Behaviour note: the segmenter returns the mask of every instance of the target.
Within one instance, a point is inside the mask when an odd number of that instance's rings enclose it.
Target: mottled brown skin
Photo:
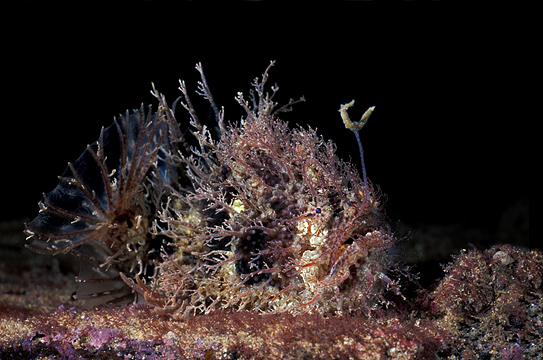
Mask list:
[[[139,293],[162,314],[170,314],[176,318],[191,314],[206,313],[218,309],[298,313],[302,312],[339,313],[371,309],[380,300],[383,288],[396,285],[384,274],[393,264],[387,251],[396,241],[384,216],[379,194],[363,174],[363,180],[353,166],[337,158],[335,143],[325,141],[311,128],[291,128],[277,116],[299,101],[292,101],[279,109],[273,99],[278,87],[267,93],[264,89],[272,63],[264,73],[261,81],[255,79],[248,103],[240,93],[236,99],[247,113],[239,124],[225,125],[223,111],[215,105],[201,66],[196,66],[202,77],[197,92],[209,100],[215,113],[220,136],[214,137],[209,129],[200,123],[183,81],[180,86],[184,96],[182,105],[190,114],[190,127],[196,146],[191,148],[179,129],[175,116],[162,95],[152,88],[159,102],[158,113],[145,115],[143,109],[124,116],[102,132],[98,141],[90,146],[74,164],[70,164],[57,188],[43,198],[39,217],[28,224],[27,233],[35,242],[29,247],[35,251],[51,254],[71,252],[83,259],[78,296],[107,301],[126,299],[127,285]],[[367,119],[368,112],[361,122],[348,128],[358,131]],[[346,120],[346,106],[342,106],[341,117]]]
[[[189,157],[179,152],[176,161],[191,180],[191,188],[172,192],[168,201],[161,211],[155,232],[169,237],[176,251],[172,253],[163,252],[163,260],[157,267],[158,271],[149,285],[129,283],[162,313],[170,313],[175,317],[223,309],[297,313],[301,312],[338,313],[371,308],[378,300],[385,283],[393,284],[384,273],[392,264],[387,251],[395,241],[382,211],[378,195],[369,182],[365,184],[353,167],[337,158],[334,144],[323,140],[313,129],[289,129],[288,124],[277,118],[278,110],[274,111],[273,95],[264,93],[267,69],[262,81],[254,83],[256,94],[251,107],[240,94],[237,99],[248,113],[241,123],[225,127],[220,113],[219,122],[222,134],[220,141],[214,140],[207,128],[196,124],[194,133],[199,143],[199,150]],[[186,107],[196,123],[195,112],[186,96]],[[202,86],[200,90],[208,99],[207,88]]]

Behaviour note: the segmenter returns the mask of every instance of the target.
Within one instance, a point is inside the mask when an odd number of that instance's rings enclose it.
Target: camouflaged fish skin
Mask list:
[[[379,194],[364,174],[363,180],[353,165],[337,158],[335,144],[325,140],[310,128],[291,128],[277,116],[299,101],[292,101],[280,108],[273,100],[277,86],[266,92],[265,85],[272,62],[260,79],[255,79],[248,102],[241,93],[235,98],[247,113],[239,123],[225,124],[223,111],[215,105],[201,66],[196,65],[202,79],[197,92],[209,100],[216,117],[217,129],[210,129],[201,123],[191,101],[185,84],[181,82],[183,97],[180,104],[189,112],[191,133],[196,141],[192,147],[180,133],[174,114],[161,94],[153,92],[159,101],[158,113],[143,118],[143,110],[124,117],[102,133],[98,142],[90,147],[64,174],[58,187],[43,198],[39,216],[27,225],[26,233],[35,240],[30,248],[43,253],[73,252],[94,264],[91,268],[98,273],[113,271],[102,278],[121,279],[153,306],[158,313],[171,315],[175,318],[222,309],[238,311],[339,313],[370,309],[380,300],[382,291],[393,284],[385,272],[394,265],[388,252],[396,241],[384,215]],[[125,287],[105,292],[108,296],[126,291]],[[124,132],[139,120],[137,130]],[[103,141],[111,136],[115,141]]]

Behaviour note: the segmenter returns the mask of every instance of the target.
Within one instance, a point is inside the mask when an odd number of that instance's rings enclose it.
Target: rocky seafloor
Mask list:
[[[543,295],[542,290],[543,258],[542,251],[504,244],[491,246],[479,250],[473,246],[444,261],[443,271],[437,271],[423,261],[416,270],[420,273],[422,285],[404,285],[405,300],[399,296],[389,298],[390,304],[366,314],[323,317],[319,315],[259,314],[248,312],[214,312],[177,321],[165,316],[158,316],[147,304],[128,304],[120,306],[103,306],[87,309],[73,297],[76,286],[74,278],[78,270],[78,263],[70,256],[41,256],[25,249],[21,222],[8,222],[0,225],[0,359],[265,359],[269,358],[302,359],[532,359],[543,358]],[[484,248],[485,242],[480,236],[453,228],[419,227],[411,230],[411,236],[420,240],[406,243],[433,248],[426,243],[449,234],[467,237]],[[423,271],[432,272],[439,281],[430,281]],[[403,251],[425,252],[412,245]]]

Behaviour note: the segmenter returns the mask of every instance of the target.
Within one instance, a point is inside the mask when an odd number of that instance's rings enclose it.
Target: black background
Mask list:
[[[279,84],[278,102],[305,95],[306,101],[282,117],[292,124],[309,125],[337,143],[339,156],[360,164],[355,137],[342,124],[338,111],[340,105],[355,98],[357,104],[348,111],[356,121],[370,105],[377,108],[361,133],[369,178],[388,195],[387,212],[394,222],[447,224],[460,223],[468,227],[496,228],[502,213],[520,199],[528,199],[528,160],[530,156],[527,119],[519,114],[525,105],[521,94],[526,57],[522,28],[507,26],[514,13],[485,6],[462,8],[433,4],[400,4],[388,9],[371,4],[306,3],[302,6],[252,4],[218,7],[212,4],[172,7],[150,3],[111,9],[41,8],[34,3],[12,15],[19,21],[6,35],[4,77],[4,104],[2,147],[4,191],[1,210],[2,220],[31,219],[37,214],[41,193],[53,190],[68,161],[74,161],[99,134],[101,127],[111,125],[114,116],[145,103],[156,103],[150,92],[152,81],[171,103],[179,96],[178,79],[183,78],[192,92],[199,77],[193,65],[201,61],[217,104],[225,106],[227,120],[237,121],[244,112],[233,99],[239,90],[247,94],[252,80],[261,74],[272,59],[277,61],[268,82]],[[196,101],[202,119],[212,115],[204,101]],[[187,123],[188,116],[178,108],[177,120]]]

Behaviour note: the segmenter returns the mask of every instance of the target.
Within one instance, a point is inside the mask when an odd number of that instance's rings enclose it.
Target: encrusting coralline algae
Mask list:
[[[388,287],[399,290],[386,274],[388,269],[397,269],[388,252],[396,241],[382,210],[379,193],[366,178],[364,165],[362,179],[354,166],[337,158],[335,144],[320,137],[312,128],[291,128],[277,116],[302,99],[280,107],[273,101],[278,86],[272,86],[270,94],[264,89],[272,62],[260,80],[255,80],[248,101],[241,93],[235,98],[247,113],[239,123],[225,124],[224,111],[215,105],[201,66],[196,66],[202,77],[197,92],[211,102],[218,125],[212,130],[200,122],[185,85],[181,82],[182,99],[180,103],[190,114],[190,138],[185,138],[174,116],[176,101],[171,110],[163,95],[152,89],[160,104],[156,113],[143,107],[131,114],[127,113],[101,132],[99,138],[74,163],[69,163],[56,188],[41,199],[39,215],[27,225],[25,232],[34,241],[28,248],[41,253],[54,254],[69,252],[81,258],[82,264],[78,297],[103,302],[129,301],[134,289],[161,314],[170,314],[175,318],[220,309],[299,313],[303,312],[340,313],[370,309],[381,300],[381,293]],[[351,122],[346,112],[353,102],[339,108],[346,127],[355,132],[362,153],[358,132],[374,109],[368,110],[359,123]]]

